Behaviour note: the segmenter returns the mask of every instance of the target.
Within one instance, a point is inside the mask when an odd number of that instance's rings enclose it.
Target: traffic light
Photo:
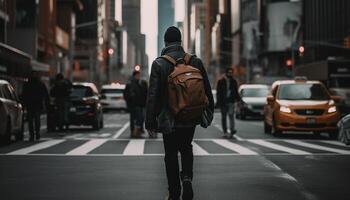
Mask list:
[[[286,66],[290,68],[291,66],[292,68],[293,63],[292,59],[287,59],[286,62]]]
[[[348,36],[344,38],[344,47],[346,48],[350,48],[350,36]]]
[[[304,46],[300,46],[298,50],[299,52],[299,56],[303,56],[305,51],[305,47]]]
[[[140,65],[136,65],[134,68],[135,71],[140,71],[141,70],[141,66]]]

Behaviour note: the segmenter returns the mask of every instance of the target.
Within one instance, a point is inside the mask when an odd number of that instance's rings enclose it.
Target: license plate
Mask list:
[[[71,107],[70,110],[70,112],[76,112],[77,109],[75,107]]]
[[[316,119],[314,118],[307,118],[306,122],[308,123],[306,124],[315,124],[316,123]]]

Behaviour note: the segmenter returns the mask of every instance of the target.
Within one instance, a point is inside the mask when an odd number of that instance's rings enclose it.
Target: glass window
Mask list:
[[[91,88],[90,87],[80,86],[73,86],[73,88],[70,96],[74,98],[80,98],[93,96],[94,94]]]
[[[244,88],[246,89],[242,89],[241,95],[243,96],[241,97],[265,97],[267,96],[269,91],[267,90],[269,89],[263,88]]]
[[[5,85],[2,87],[2,91],[5,99],[11,100],[15,100],[14,99],[7,85]]]
[[[283,84],[280,86],[279,95],[279,99],[284,100],[328,100],[331,98],[330,97],[325,88],[320,84]]]
[[[122,89],[102,89],[101,93],[106,94],[122,94],[124,90]]]

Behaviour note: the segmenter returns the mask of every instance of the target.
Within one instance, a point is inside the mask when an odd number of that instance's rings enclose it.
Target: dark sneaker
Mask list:
[[[183,189],[182,200],[192,200],[193,198],[193,192],[192,183],[190,179],[188,179],[184,178],[183,183]]]

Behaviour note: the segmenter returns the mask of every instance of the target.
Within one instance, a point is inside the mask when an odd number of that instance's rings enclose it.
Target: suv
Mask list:
[[[71,100],[70,115],[69,114],[70,125],[90,125],[96,130],[103,128],[103,116],[102,107],[100,101],[100,95],[96,87],[93,83],[73,83],[72,91],[70,97]]]
[[[127,110],[127,108],[125,100],[123,96],[123,93],[125,89],[125,85],[117,83],[114,83],[110,85],[103,85],[102,88],[101,92],[102,98],[101,102],[103,106],[103,109],[122,109]]]
[[[4,144],[10,143],[12,135],[15,135],[16,140],[23,140],[23,109],[21,104],[17,96],[13,87],[8,82],[4,80],[0,80],[0,142]]]
[[[340,117],[340,114],[335,104],[340,98],[336,96],[330,96],[329,92],[322,83],[318,81],[296,80],[288,80],[286,81],[276,81],[272,86],[271,94],[267,98],[267,103],[264,108],[264,125],[265,133],[271,133],[275,135],[279,135],[284,131],[310,131],[316,134],[323,132],[327,132],[331,138],[337,138],[337,123]]]

